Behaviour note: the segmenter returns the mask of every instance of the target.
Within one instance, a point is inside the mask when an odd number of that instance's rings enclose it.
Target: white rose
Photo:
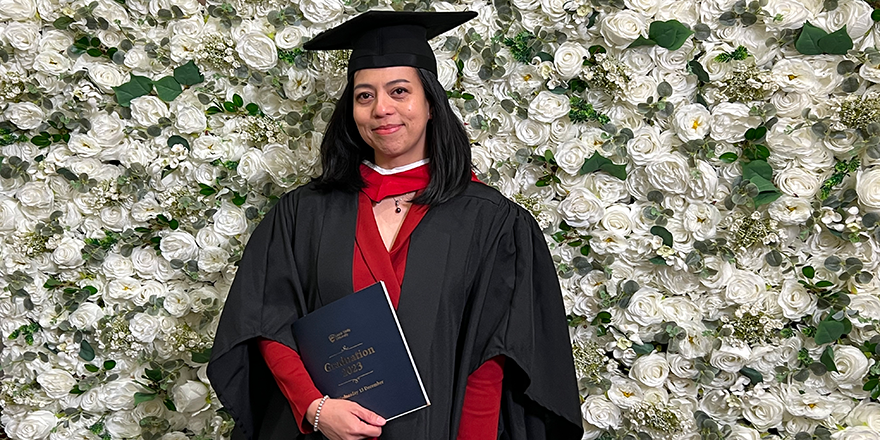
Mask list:
[[[215,232],[232,237],[244,233],[247,229],[248,223],[244,211],[240,208],[234,205],[224,202],[219,210],[213,216]]]
[[[728,300],[738,304],[753,304],[762,300],[766,295],[766,281],[758,274],[750,271],[740,270],[735,270],[732,275],[725,289],[725,295]]]
[[[755,127],[761,124],[761,118],[757,116],[751,116],[749,106],[741,103],[732,103],[724,102],[715,106],[712,111],[712,138],[721,141],[735,143],[743,141],[745,132],[750,128]]]
[[[276,46],[281,49],[292,49],[300,46],[303,35],[300,27],[296,26],[285,26],[283,29],[275,34],[274,39]]]
[[[627,8],[634,10],[646,16],[654,16],[658,12],[660,8],[661,2],[657,0],[624,0],[624,3]]]
[[[792,225],[799,225],[803,223],[812,216],[812,207],[808,199],[786,196],[782,196],[768,206],[768,213],[771,218],[783,224]]]
[[[182,105],[177,111],[174,126],[182,133],[196,133],[204,131],[207,127],[207,121],[205,112],[193,106],[187,105]]]
[[[191,298],[186,293],[179,290],[171,290],[165,297],[163,304],[163,306],[168,313],[177,318],[184,316],[190,310],[191,304]]]
[[[621,412],[619,407],[602,395],[592,395],[587,397],[581,407],[582,415],[587,422],[601,429],[616,429],[620,427],[621,419]]]
[[[68,395],[77,381],[69,372],[59,369],[53,368],[40,373],[37,377],[37,381],[48,396],[54,399],[61,399]]]
[[[270,38],[263,34],[258,32],[249,32],[238,39],[236,46],[236,51],[244,62],[253,69],[261,71],[266,71],[276,65],[278,60],[278,53],[275,44]]]
[[[92,388],[80,396],[79,405],[83,410],[94,413],[106,411],[106,407],[104,403],[101,399],[102,396],[99,388]]]
[[[731,427],[731,431],[729,435],[724,439],[731,440],[761,440],[761,433],[753,428],[737,424],[733,424],[731,425],[727,425]]]
[[[105,274],[114,278],[130,277],[134,272],[134,268],[130,259],[119,254],[113,253],[109,253],[104,260],[102,264],[102,269]]]
[[[101,318],[105,315],[102,308],[96,304],[91,302],[85,302],[78,307],[75,311],[70,314],[69,319],[70,324],[75,328],[80,329],[87,329],[91,327]]]
[[[265,169],[265,164],[262,159],[263,153],[259,149],[251,148],[244,153],[241,157],[236,172],[243,178],[252,184],[256,184],[264,180],[267,176]]]
[[[198,249],[198,247],[192,235],[186,232],[180,231],[172,231],[163,237],[160,243],[160,249],[164,258],[169,261],[176,259],[186,262],[196,257]]]
[[[121,378],[105,384],[101,388],[102,400],[110,411],[116,411],[129,410],[134,408],[134,393],[142,391],[140,387],[134,380],[130,379]]]
[[[829,372],[830,377],[840,385],[848,385],[859,384],[859,388],[869,368],[872,364],[859,349],[853,346],[845,345],[839,345],[834,347],[834,363],[838,371]]]
[[[73,64],[70,60],[70,58],[58,52],[50,50],[42,52],[35,57],[33,67],[36,71],[55,76],[67,73]]]
[[[865,206],[874,210],[880,209],[880,167],[875,167],[867,171],[861,170],[857,173],[856,189],[860,202]]]
[[[777,114],[781,117],[795,118],[800,117],[804,109],[812,105],[812,100],[809,95],[801,93],[795,93],[775,92],[770,98],[770,102],[777,108]],[[864,64],[860,71],[864,70],[865,66]]]
[[[530,118],[517,121],[514,128],[516,137],[527,146],[542,146],[548,141],[550,133],[549,125],[542,123]]]
[[[8,24],[3,35],[4,39],[13,47],[18,50],[24,52],[37,51],[40,39],[40,27],[38,22],[29,21],[27,22],[13,22]]]
[[[70,135],[70,139],[68,142],[68,147],[70,151],[82,157],[93,157],[98,155],[104,150],[104,146],[95,138],[85,133],[75,133]]]
[[[570,79],[578,76],[583,69],[583,64],[584,58],[590,54],[583,44],[567,41],[559,46],[555,52],[553,62],[557,72],[563,79]]]
[[[750,359],[751,351],[748,345],[737,341],[733,343],[725,340],[720,348],[712,352],[710,359],[710,364],[718,369],[731,373],[735,373],[740,371]]]
[[[661,304],[663,295],[656,289],[649,287],[642,287],[633,294],[625,311],[625,317],[642,326],[646,326],[662,322],[664,318],[663,313],[663,309]]]
[[[832,436],[833,440],[880,440],[880,432],[874,430],[866,426],[851,426],[836,432]]]
[[[846,425],[864,425],[877,432],[880,432],[880,404],[875,402],[863,401],[846,416]]]
[[[284,90],[288,97],[288,99],[295,100],[300,100],[304,99],[314,92],[315,88],[315,77],[307,71],[295,70],[291,70],[288,76],[288,81],[284,83]],[[457,69],[454,73],[457,74]]]
[[[647,31],[647,23],[645,17],[637,12],[630,10],[621,10],[604,16],[601,21],[599,30],[601,35],[609,45],[619,49],[623,49]]]
[[[133,413],[128,411],[114,413],[106,417],[104,424],[107,431],[111,438],[136,438],[141,434],[142,430],[138,422],[134,417]]]
[[[136,279],[130,276],[124,276],[108,282],[105,296],[105,300],[117,300],[112,302],[116,303],[117,302],[131,300],[134,296],[136,291],[140,286],[140,282]]]
[[[672,146],[667,136],[664,142],[663,134],[670,135],[669,131],[661,134],[659,127],[646,125],[634,130],[634,137],[627,143],[627,151],[631,158],[634,164],[641,166],[647,165],[656,158],[669,154]]]
[[[577,227],[585,227],[593,225],[604,217],[604,208],[600,200],[595,195],[584,188],[574,188],[568,195],[559,205],[559,210],[562,216],[570,226]]]
[[[615,177],[605,173],[594,173],[587,176],[584,182],[584,187],[594,194],[597,195],[604,205],[610,205],[617,202],[629,200],[630,196],[623,181]]]
[[[746,394],[743,398],[743,416],[756,428],[763,431],[778,426],[782,421],[784,410],[784,406],[781,400],[774,394],[767,392],[754,392]]]
[[[691,233],[695,240],[707,240],[715,237],[717,224],[721,221],[721,214],[715,206],[707,204],[689,204],[684,214],[684,219],[682,223],[685,229]]]
[[[571,175],[577,175],[586,158],[590,157],[594,151],[591,148],[578,139],[572,139],[559,145],[554,153],[554,157],[559,167],[565,172]]]
[[[628,104],[636,105],[647,102],[650,97],[651,101],[658,99],[657,90],[657,82],[653,77],[642,75],[633,77],[627,84],[622,97]]]
[[[710,133],[712,119],[708,110],[700,104],[689,104],[676,108],[672,123],[674,130],[683,141],[696,140],[702,139]]]
[[[172,393],[173,400],[178,411],[186,413],[191,413],[200,411],[205,408],[210,404],[210,395],[208,387],[200,381],[189,380],[184,383],[175,387]]]
[[[145,126],[149,126],[158,124],[160,118],[167,118],[169,114],[167,105],[159,98],[155,96],[147,95],[132,99],[130,105],[132,116],[138,124]]]
[[[0,19],[6,20],[25,21],[35,16],[36,12],[36,3],[32,0],[0,0]]]
[[[109,230],[121,232],[129,226],[130,226],[130,218],[127,210],[121,206],[116,205],[114,206],[107,206],[101,209],[100,214],[100,219]]]
[[[848,35],[854,40],[858,41],[870,30],[873,25],[871,18],[872,9],[868,3],[862,1],[842,0],[835,9],[819,15],[813,24],[830,33],[838,30],[846,26]]]
[[[34,129],[40,126],[46,118],[46,116],[41,108],[30,102],[21,102],[19,103],[10,103],[4,112],[5,118],[17,126],[19,129],[26,130]]]
[[[653,388],[662,387],[666,380],[669,374],[670,368],[668,363],[664,356],[657,353],[650,354],[637,358],[630,369],[629,377],[641,383],[647,387]]]
[[[54,199],[54,194],[45,181],[31,181],[24,184],[18,191],[16,197],[23,206],[40,210],[49,208],[53,205]]]
[[[106,93],[111,92],[113,87],[120,86],[128,80],[127,75],[114,65],[107,63],[93,63],[88,65],[87,70],[90,79]]]
[[[211,135],[203,135],[194,140],[191,145],[191,155],[196,159],[201,161],[208,162],[218,159],[222,156],[224,149],[222,144],[223,142],[221,138]]]
[[[600,224],[604,229],[614,234],[621,236],[626,236],[632,231],[633,223],[632,214],[629,207],[626,205],[612,205],[605,210],[605,214]]]
[[[622,378],[613,377],[611,387],[607,390],[607,395],[610,401],[620,408],[625,409],[631,409],[637,404],[642,402],[644,393],[642,387],[639,386],[637,382]]]
[[[337,19],[344,13],[344,5],[342,1],[338,0],[305,0],[298,5],[304,17],[311,22],[317,24],[321,24],[328,23]]]
[[[148,69],[152,61],[142,47],[137,46],[125,54],[124,65],[133,70],[144,70]]]
[[[687,191],[689,182],[691,178],[691,169],[686,158],[683,155],[676,153],[665,155],[650,163],[645,168],[649,183],[657,189],[672,194],[683,194]]]
[[[771,70],[771,74],[774,81],[784,92],[796,92],[808,94],[814,94],[818,92],[819,87],[819,83],[815,75],[813,67],[805,60],[798,58],[783,58],[774,65]]]
[[[812,198],[818,191],[821,185],[821,181],[818,176],[797,166],[793,166],[789,168],[776,173],[774,180],[780,191],[790,196],[806,198]]]
[[[110,147],[115,146],[122,142],[125,135],[124,129],[125,125],[116,113],[110,113],[102,112],[97,115],[89,119],[91,124],[91,128],[88,132],[89,136],[105,147]]]
[[[17,202],[13,199],[4,196],[0,196],[0,231],[4,231],[7,232],[15,230],[19,219],[20,213]]]
[[[145,313],[137,313],[132,318],[129,324],[129,328],[133,336],[138,340],[145,343],[151,343],[159,333],[159,318]]]
[[[200,39],[183,35],[173,35],[170,40],[170,54],[173,61],[177,63],[183,63],[196,57],[201,46],[201,41]]]
[[[8,426],[9,433],[12,438],[23,440],[41,440],[47,437],[59,422],[53,412],[45,410],[29,412],[23,419],[12,424],[12,429]]]
[[[456,62],[452,58],[444,57],[437,57],[437,75],[438,81],[445,90],[449,90],[454,86],[458,72]]]
[[[556,94],[546,91],[541,91],[531,102],[529,106],[529,117],[540,122],[550,123],[557,119],[564,117],[569,113],[570,108],[569,99],[564,95]]]
[[[65,237],[52,252],[52,260],[60,269],[72,269],[80,266],[83,262],[81,252],[84,245],[82,241],[69,237]]]

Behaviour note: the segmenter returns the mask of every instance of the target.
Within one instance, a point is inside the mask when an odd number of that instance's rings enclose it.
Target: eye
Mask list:
[[[401,87],[396,87],[392,92],[392,94],[401,95],[406,93],[409,91],[405,88]]]
[[[370,93],[366,92],[361,92],[356,95],[355,98],[358,101],[364,101],[369,99],[373,96]]]

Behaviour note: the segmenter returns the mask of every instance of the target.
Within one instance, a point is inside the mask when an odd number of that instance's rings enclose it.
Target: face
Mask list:
[[[392,168],[415,162],[426,158],[426,129],[428,121],[431,117],[429,103],[415,68],[406,66],[358,70],[354,75],[354,90],[353,117],[362,138],[375,152],[374,161],[379,167]]]

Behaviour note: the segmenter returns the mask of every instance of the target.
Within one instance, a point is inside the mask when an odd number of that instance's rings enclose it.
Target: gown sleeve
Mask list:
[[[226,301],[218,326],[207,371],[208,378],[220,401],[237,422],[237,426],[248,439],[260,438],[259,426],[264,426],[263,417],[270,405],[279,404],[273,397],[281,395],[258,348],[257,338],[262,337],[282,344],[292,349],[297,349],[290,327],[296,319],[306,313],[306,303],[293,252],[295,224],[296,200],[293,192],[283,196],[258,225],[248,241]],[[288,426],[294,424],[292,413],[287,411],[273,416],[272,426]]]
[[[473,322],[472,340],[485,345],[473,347],[474,356],[470,357],[470,372],[489,359],[499,355],[505,355],[504,380],[499,438],[517,440],[582,439],[583,428],[571,347],[556,269],[541,231],[531,214],[510,201],[508,212],[500,214],[502,221],[494,223],[499,233],[484,252],[475,288],[482,304],[474,304],[474,310],[482,310]]]

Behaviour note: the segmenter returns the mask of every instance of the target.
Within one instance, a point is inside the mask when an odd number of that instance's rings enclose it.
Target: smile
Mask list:
[[[399,130],[403,125],[399,124],[400,125],[384,125],[373,129],[373,133],[374,132],[380,135],[386,135],[391,134]]]

